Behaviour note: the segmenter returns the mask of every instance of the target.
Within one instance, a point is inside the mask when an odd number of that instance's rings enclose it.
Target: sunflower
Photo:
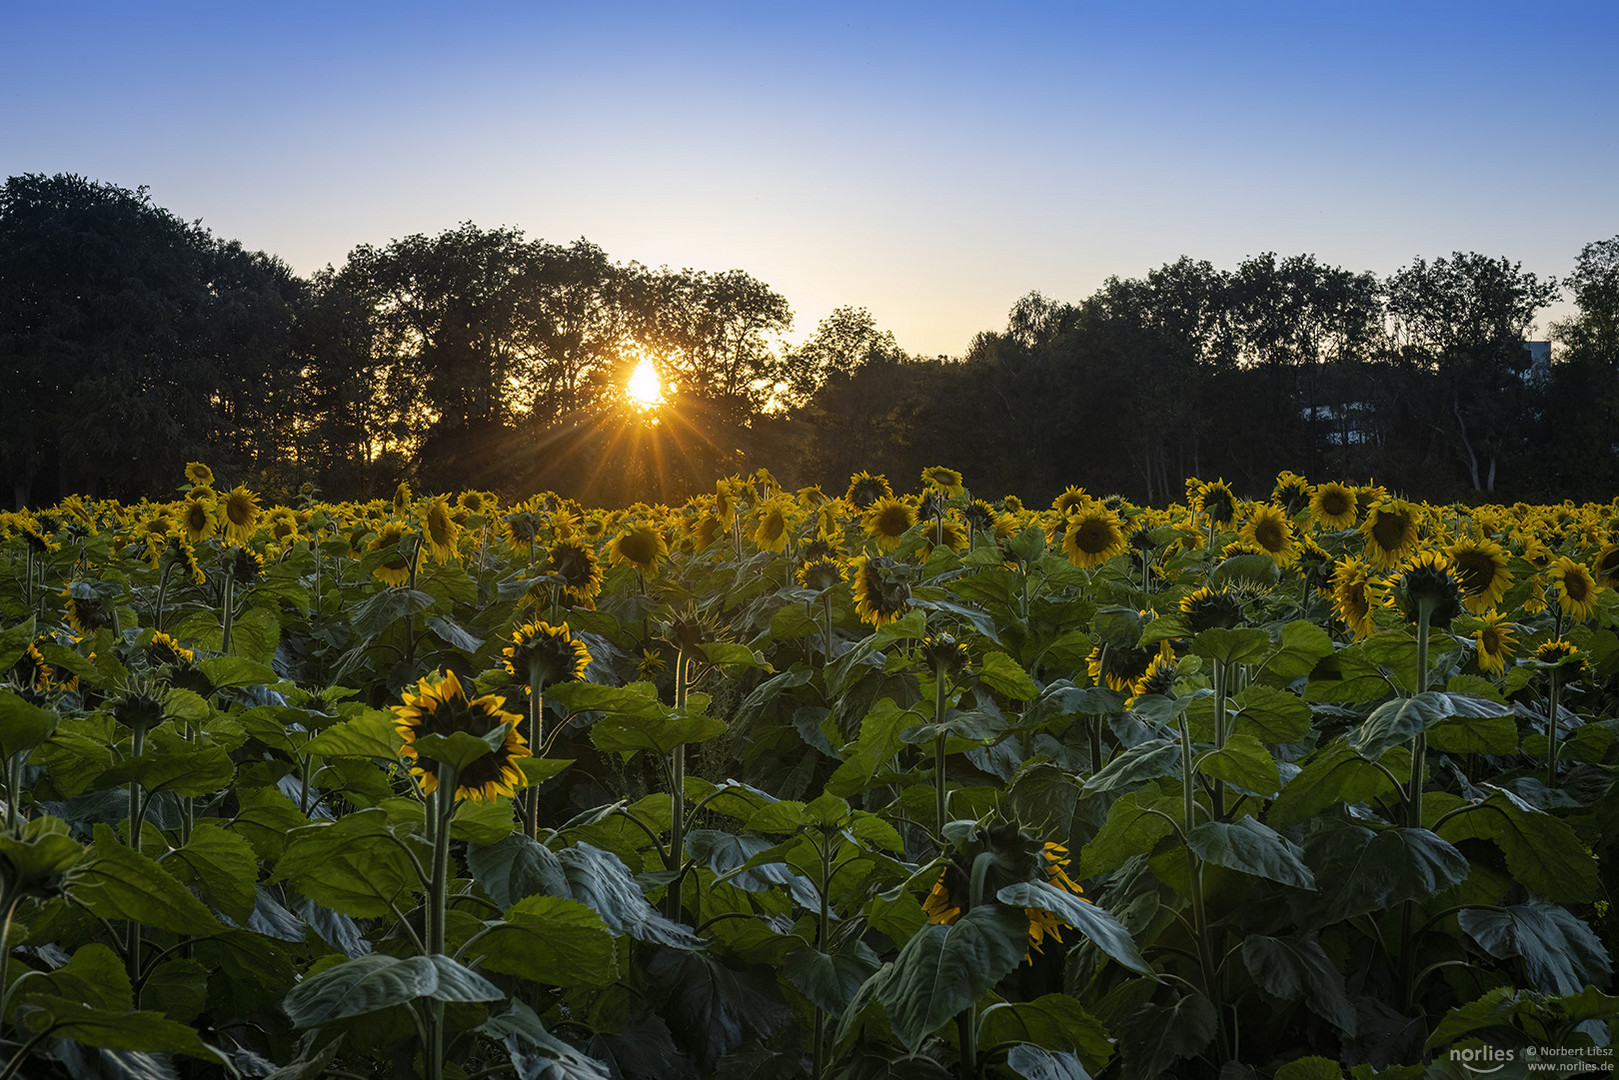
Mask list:
[[[1543,642],[1536,648],[1535,659],[1541,666],[1565,669],[1569,678],[1577,678],[1585,672],[1587,664],[1584,654],[1579,648],[1565,639],[1554,639]]]
[[[461,529],[453,518],[446,496],[441,494],[426,500],[416,508],[417,525],[420,530],[426,550],[437,563],[458,562],[458,543]]]
[[[890,497],[879,497],[870,504],[863,517],[865,535],[874,541],[879,551],[890,552],[896,549],[905,533],[918,522],[916,512],[909,503]]]
[[[784,498],[772,498],[763,505],[759,512],[757,527],[751,537],[760,549],[780,553],[784,551],[793,526],[792,504]]]
[[[1394,567],[1409,554],[1418,542],[1418,508],[1405,500],[1393,499],[1373,505],[1360,529],[1366,539],[1365,553],[1375,568],[1387,570]]]
[[[1211,628],[1228,628],[1236,626],[1242,621],[1243,611],[1240,599],[1222,587],[1217,590],[1207,585],[1181,598],[1179,605],[1189,632],[1194,635]]]
[[[447,672],[436,684],[429,676],[421,679],[414,694],[407,690],[402,695],[403,704],[392,707],[396,729],[404,740],[400,755],[411,763],[411,775],[417,779],[424,794],[430,794],[438,787],[441,765],[425,766],[421,761],[416,746],[417,739],[428,734],[447,736],[460,730],[479,738],[487,738],[503,725],[507,728],[501,746],[471,763],[455,777],[454,800],[492,801],[499,795],[511,795],[524,784],[524,776],[515,760],[532,755],[517,727],[520,717],[503,709],[501,698],[493,694],[469,700],[454,672]]]
[[[924,636],[920,646],[920,655],[929,668],[936,670],[942,668],[948,674],[958,673],[968,664],[969,656],[966,646],[950,633]]]
[[[955,470],[942,466],[932,466],[924,469],[921,474],[922,485],[934,487],[950,498],[963,495],[965,491],[962,474]]]
[[[497,499],[491,494],[470,489],[460,493],[457,499],[457,506],[469,514],[482,515],[493,511],[498,505]]]
[[[1588,620],[1595,612],[1596,598],[1602,589],[1585,566],[1566,556],[1558,556],[1546,572],[1551,583],[1555,588],[1560,611],[1581,622]]]
[[[1036,880],[1042,874],[1049,883],[1084,899],[1082,887],[1067,875],[1065,868],[1071,863],[1066,846],[1047,841],[1035,856],[1030,850],[1036,842],[1009,825],[984,830],[993,836],[989,844],[1014,848],[1015,861],[1030,868],[1021,874],[1025,880]],[[952,861],[947,865],[921,905],[930,923],[952,925],[961,918],[970,883],[969,877]],[[1031,961],[1031,952],[1038,952],[1047,937],[1061,943],[1060,929],[1068,925],[1055,915],[1038,908],[1024,908],[1029,924],[1029,939],[1024,961]],[[1008,833],[1016,837],[1010,844],[1006,838]]]
[[[156,631],[143,651],[147,661],[154,666],[188,664],[194,661],[195,655],[192,650],[181,647],[176,640],[165,632]]]
[[[196,552],[192,544],[185,537],[173,537],[171,541],[171,545],[176,555],[176,560],[194,584],[201,585],[206,583],[207,576],[197,557]]]
[[[1501,545],[1490,539],[1462,538],[1446,549],[1446,554],[1463,593],[1463,602],[1469,611],[1478,614],[1496,607],[1501,601],[1512,582],[1507,552]]]
[[[1594,578],[1599,585],[1606,587],[1619,587],[1619,542],[1603,547],[1592,560],[1590,568]]]
[[[910,586],[894,573],[895,565],[893,560],[885,556],[856,556],[849,564],[850,578],[857,616],[877,629],[901,617],[910,607]]]
[[[187,499],[181,511],[181,523],[188,541],[194,544],[213,538],[218,528],[218,517],[215,500],[208,494],[198,491]]]
[[[65,619],[75,632],[88,637],[100,628],[113,626],[115,612],[100,596],[92,592],[79,596],[72,595],[72,586],[60,593],[65,600]]]
[[[1297,513],[1309,504],[1311,497],[1311,487],[1305,479],[1290,471],[1284,471],[1278,475],[1271,497],[1290,516]]]
[[[944,547],[954,551],[964,551],[969,545],[969,532],[962,521],[953,517],[945,517],[928,521],[925,525],[923,532],[925,542],[921,550],[924,559],[930,556],[935,548]]]
[[[611,541],[608,548],[610,561],[614,566],[628,563],[644,573],[652,573],[668,553],[668,545],[661,531],[651,524],[636,523],[628,526]]]
[[[238,584],[251,584],[257,581],[263,573],[263,558],[253,548],[238,546],[230,549],[228,568],[233,580]]]
[[[544,622],[530,622],[513,631],[510,644],[503,650],[505,668],[508,673],[534,687],[579,680],[592,659],[583,642],[573,637],[566,621],[556,627]]]
[[[188,482],[195,488],[211,489],[215,482],[211,469],[205,464],[198,462],[190,462],[185,467],[184,474]]]
[[[1357,516],[1357,495],[1355,490],[1337,482],[1326,482],[1312,487],[1309,503],[1312,518],[1323,528],[1333,530],[1348,528],[1354,526]]]
[[[1401,613],[1409,623],[1419,623],[1422,610],[1426,606],[1431,627],[1447,628],[1462,608],[1460,586],[1443,552],[1431,549],[1419,553],[1404,562],[1390,585],[1386,602]]]
[[[1221,478],[1214,481],[1199,484],[1195,496],[1195,509],[1199,512],[1207,514],[1215,525],[1223,527],[1229,524],[1236,512],[1237,500],[1233,491]]]
[[[1478,663],[1481,670],[1499,676],[1504,674],[1507,662],[1511,659],[1516,643],[1514,637],[1515,628],[1501,613],[1491,610],[1479,616],[1484,624],[1474,636],[1478,651]]]
[[[54,668],[47,662],[35,643],[31,643],[26,646],[23,654],[13,665],[8,674],[9,679],[12,683],[25,689],[43,693],[49,691],[56,683],[56,674]],[[49,638],[40,639],[48,642]]]
[[[413,503],[413,494],[408,482],[402,481],[396,486],[392,499],[392,508],[395,515],[403,516]]]
[[[1071,510],[1066,518],[1062,546],[1065,556],[1075,565],[1089,569],[1101,566],[1111,558],[1126,551],[1126,542],[1117,513],[1093,500],[1088,500]]]
[[[1376,601],[1368,567],[1356,558],[1346,558],[1335,566],[1331,580],[1331,591],[1334,610],[1338,618],[1356,638],[1368,637],[1377,630],[1371,614]]]
[[[805,589],[820,591],[845,581],[844,569],[837,559],[829,557],[818,557],[806,561],[797,571],[798,580]]]
[[[1165,651],[1154,657],[1151,663],[1141,677],[1132,683],[1126,703],[1126,707],[1132,707],[1139,698],[1151,694],[1172,695],[1178,672],[1178,662],[1171,651]]]
[[[394,552],[391,556],[377,565],[372,572],[377,579],[390,586],[399,586],[407,583],[411,576],[411,559],[397,549],[408,540],[409,535],[402,524],[390,521],[382,525],[368,546],[369,551]]]
[[[225,496],[223,510],[225,538],[228,542],[240,544],[248,542],[255,530],[260,512],[256,494],[240,484]]]
[[[283,543],[297,539],[300,526],[296,512],[286,507],[278,507],[269,512],[265,519],[265,523],[274,541]]]
[[[603,577],[599,561],[593,548],[565,539],[558,541],[547,550],[545,571],[563,578],[562,593],[571,604],[591,609],[602,588]]]
[[[1278,567],[1288,567],[1299,557],[1291,526],[1285,510],[1273,505],[1256,503],[1252,505],[1249,518],[1240,531],[1241,537],[1270,556]]]
[[[1147,675],[1156,659],[1172,654],[1167,641],[1143,646],[1131,646],[1115,644],[1097,644],[1088,658],[1088,671],[1094,683],[1126,694],[1131,693],[1136,683]]]
[[[1089,497],[1083,488],[1071,485],[1053,499],[1051,507],[1064,517],[1080,506],[1089,501]]]
[[[852,475],[844,498],[856,508],[862,510],[868,509],[879,499],[892,498],[893,492],[885,476],[879,474],[874,476],[864,471]]]

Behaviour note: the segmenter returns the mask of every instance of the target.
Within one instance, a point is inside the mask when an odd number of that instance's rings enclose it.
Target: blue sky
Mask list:
[[[1323,3],[696,3],[168,3],[5,3],[0,73],[0,174],[74,172],[130,188],[147,184],[156,203],[311,273],[357,246],[472,221],[562,243],[585,236],[617,260],[711,270],[742,269],[779,290],[795,310],[797,338],[839,304],[863,305],[913,353],[961,355],[975,331],[1003,328],[1008,308],[1030,289],[1077,302],[1110,275],[1136,276],[1184,254],[1230,268],[1251,254],[1310,252],[1331,265],[1386,274],[1411,261],[1461,250],[1508,256],[1540,275],[1566,274],[1583,244],[1619,234],[1619,2]]]

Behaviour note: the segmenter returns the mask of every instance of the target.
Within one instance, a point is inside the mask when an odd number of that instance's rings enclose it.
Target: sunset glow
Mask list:
[[[652,409],[663,403],[664,398],[662,381],[650,357],[642,359],[632,374],[626,386],[626,392],[632,404],[637,408],[644,411]]]

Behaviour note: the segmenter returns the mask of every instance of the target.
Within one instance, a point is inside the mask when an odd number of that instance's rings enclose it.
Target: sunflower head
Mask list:
[[[1597,597],[1603,588],[1585,566],[1566,556],[1558,556],[1551,564],[1546,573],[1555,592],[1560,611],[1577,621],[1587,621],[1595,613]]]
[[[113,625],[114,612],[111,604],[92,588],[81,583],[74,583],[62,592],[65,603],[65,618],[74,631],[81,635],[87,636],[102,628]]]
[[[1612,543],[1600,550],[1592,560],[1590,569],[1595,580],[1600,586],[1619,588],[1619,543]]]
[[[458,561],[458,544],[461,528],[454,519],[446,495],[437,495],[418,508],[418,523],[427,551],[436,562],[445,563]]]
[[[1178,674],[1178,662],[1173,653],[1166,651],[1155,656],[1143,675],[1132,683],[1129,697],[1126,702],[1127,707],[1133,706],[1140,697],[1154,694],[1172,696]]]
[[[164,702],[153,687],[143,685],[133,685],[113,702],[112,715],[116,721],[134,731],[147,731],[162,722],[165,712]]]
[[[1088,671],[1094,683],[1125,694],[1131,693],[1136,683],[1145,677],[1157,658],[1171,653],[1167,642],[1147,645],[1132,645],[1102,642],[1095,646],[1087,661]]]
[[[573,637],[566,622],[556,627],[544,622],[531,622],[518,627],[512,634],[510,644],[503,650],[505,670],[534,688],[581,679],[591,659],[585,644]]]
[[[1271,495],[1272,501],[1279,505],[1289,517],[1304,509],[1310,503],[1311,487],[1304,478],[1290,471],[1283,471],[1278,476]]]
[[[255,583],[263,573],[263,559],[255,550],[245,546],[233,547],[229,560],[229,573],[236,584],[245,585]]]
[[[1515,627],[1501,614],[1492,610],[1480,616],[1484,625],[1477,631],[1474,638],[1477,648],[1478,665],[1482,671],[1498,676],[1504,674],[1507,663],[1512,657],[1516,644],[1514,635]]]
[[[1452,544],[1445,552],[1463,595],[1463,602],[1470,612],[1479,613],[1495,608],[1501,601],[1512,582],[1508,554],[1501,545],[1490,539],[1463,538]]]
[[[193,662],[195,657],[194,652],[179,645],[175,639],[163,631],[156,631],[142,652],[148,663],[154,666],[176,666]]]
[[[1405,500],[1394,499],[1381,502],[1371,507],[1360,529],[1366,540],[1366,554],[1374,566],[1381,569],[1390,569],[1398,565],[1417,545],[1419,537],[1418,508]]]
[[[1429,625],[1440,628],[1447,628],[1462,609],[1460,586],[1444,553],[1430,548],[1404,561],[1390,585],[1387,600],[1409,622],[1417,624],[1424,609],[1429,613]]]
[[[257,526],[260,511],[256,494],[248,490],[245,486],[239,485],[224,496],[222,509],[225,537],[230,543],[245,544],[252,536]]]
[[[1253,504],[1248,520],[1239,532],[1243,540],[1271,557],[1280,568],[1290,566],[1299,557],[1288,515],[1282,508],[1269,504]]]
[[[687,655],[697,655],[704,644],[720,642],[726,640],[726,632],[721,617],[713,607],[704,607],[692,602],[671,612],[667,619],[658,624],[659,637]]]
[[[1237,500],[1232,488],[1221,479],[1199,484],[1195,498],[1195,508],[1198,512],[1207,514],[1216,526],[1223,527],[1229,524],[1235,516],[1237,505]]]
[[[410,580],[412,558],[399,550],[402,545],[406,546],[410,536],[402,524],[390,521],[379,527],[374,538],[369,545],[369,550],[376,552],[392,552],[371,571],[377,579],[390,586],[401,586]]]
[[[816,591],[820,591],[845,581],[845,573],[842,565],[837,559],[827,556],[819,556],[806,561],[798,568],[797,575],[799,582],[804,588]]]
[[[965,493],[962,474],[956,470],[941,466],[933,466],[924,469],[921,474],[922,485],[937,489],[947,498],[959,497]]]
[[[917,512],[908,502],[890,497],[878,497],[867,509],[863,518],[865,535],[874,541],[879,550],[889,552],[895,550],[906,533],[917,521]]]
[[[396,486],[392,499],[392,508],[395,515],[404,515],[413,503],[413,494],[408,482],[402,481]]]
[[[1326,482],[1315,486],[1311,489],[1309,504],[1312,519],[1323,528],[1331,530],[1344,529],[1354,526],[1358,513],[1357,493],[1355,489],[1336,482]]]
[[[945,633],[925,637],[921,642],[920,654],[926,664],[936,671],[942,670],[946,675],[958,673],[965,668],[968,662],[968,652],[965,645],[952,635]]]
[[[1242,622],[1244,613],[1240,598],[1223,587],[1219,589],[1204,586],[1182,597],[1179,605],[1189,632],[1194,635],[1208,629],[1235,627]]]
[[[778,553],[784,552],[794,524],[794,504],[783,496],[767,500],[759,510],[756,528],[752,538],[759,548]]]
[[[1368,567],[1358,559],[1348,558],[1336,564],[1331,579],[1331,590],[1335,614],[1354,637],[1359,638],[1370,636],[1376,628],[1372,613],[1378,597]]]
[[[1571,679],[1578,678],[1586,671],[1587,663],[1584,652],[1565,639],[1553,639],[1544,642],[1537,646],[1534,659],[1540,667],[1560,669],[1565,677]]]
[[[900,618],[910,607],[911,590],[909,580],[892,558],[884,556],[856,556],[848,566],[857,615],[876,629]]]
[[[1062,546],[1065,556],[1075,565],[1090,569],[1101,566],[1114,556],[1126,551],[1125,537],[1117,513],[1095,500],[1086,500],[1070,510],[1065,519]]]
[[[564,594],[571,603],[584,607],[592,607],[602,588],[603,576],[595,550],[588,546],[569,540],[558,540],[547,552],[546,571],[562,578]]]
[[[184,472],[187,482],[194,488],[205,488],[210,489],[214,486],[215,480],[210,468],[206,464],[198,462],[191,462],[186,465]]]
[[[881,474],[874,475],[861,471],[851,476],[844,498],[857,509],[866,510],[880,498],[892,498],[893,492],[885,476]]]
[[[1010,823],[990,825],[976,830],[965,848],[950,858],[922,905],[930,923],[950,925],[959,920],[970,901],[970,880],[968,870],[982,855],[990,855],[989,870],[984,882],[982,903],[1000,903],[994,898],[1001,888],[1022,881],[1042,881],[1082,897],[1083,890],[1065,871],[1071,861],[1065,846],[1051,842],[1041,842]],[[1027,962],[1047,937],[1061,943],[1060,930],[1067,924],[1042,909],[1024,908],[1029,925]]]
[[[662,533],[656,526],[646,523],[629,524],[609,544],[609,557],[613,565],[628,564],[645,573],[652,573],[668,554],[668,545]]]
[[[411,771],[426,795],[435,791],[446,768],[442,763],[425,762],[417,744],[425,735],[449,736],[462,731],[486,742],[491,750],[455,772],[454,800],[491,801],[500,794],[511,795],[524,784],[524,776],[515,761],[532,755],[517,727],[521,717],[504,710],[497,694],[470,699],[452,671],[436,681],[425,676],[414,690],[402,693],[402,704],[392,707],[396,729],[403,740],[400,756],[411,763]]]

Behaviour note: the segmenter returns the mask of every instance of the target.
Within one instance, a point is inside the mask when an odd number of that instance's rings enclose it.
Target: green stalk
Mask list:
[[[136,988],[135,1006],[139,1007],[139,993],[141,969],[142,929],[140,922],[132,920],[128,926],[126,956],[131,984]],[[130,825],[130,845],[135,852],[140,852],[140,833],[142,826],[140,783],[131,779],[128,790],[128,814]],[[138,723],[133,727],[132,758],[138,758],[144,751],[145,732],[143,724]]]
[[[0,910],[3,910],[3,922],[0,922],[0,994],[8,990],[7,978],[11,945],[9,937],[15,909],[21,900],[9,881],[4,890],[0,892]],[[0,1009],[0,1034],[4,1033],[6,1018],[4,1009]],[[10,994],[5,994],[0,1001],[4,1001]]]
[[[222,621],[223,631],[221,647],[221,652],[229,656],[231,649],[234,600],[234,579],[233,574],[227,574],[224,580],[222,606]]]
[[[1216,749],[1223,749],[1228,738],[1227,723],[1228,666],[1225,661],[1215,660],[1213,664],[1215,735]],[[1212,812],[1215,820],[1224,820],[1224,783],[1218,780],[1214,781],[1212,792]],[[1190,817],[1188,817],[1188,827],[1190,827]]]
[[[826,664],[830,665],[832,661],[833,631],[832,596],[830,589],[825,589],[822,595],[825,619],[825,650]]]
[[[542,690],[543,685],[542,662],[536,657],[529,661],[529,706],[528,729],[526,735],[531,753],[538,755],[543,754],[544,732]],[[522,793],[522,824],[524,835],[530,839],[536,839],[539,802],[538,789],[531,787]]]
[[[824,952],[829,952],[830,927],[829,890],[832,871],[831,867],[832,853],[831,833],[824,828],[820,847],[821,863],[821,875],[819,885],[820,910],[817,932],[817,946]],[[812,1065],[812,1080],[821,1080],[825,1064],[825,1035],[826,1017],[824,1011],[816,1005]],[[1,975],[4,967],[0,967]]]
[[[1202,888],[1202,860],[1186,845],[1185,852],[1189,875],[1194,929],[1201,980],[1205,994],[1215,1005],[1219,1019],[1218,1030],[1221,1059],[1229,1061],[1232,1057],[1226,1023],[1226,1014],[1216,990],[1216,971],[1208,918]],[[1196,811],[1192,745],[1185,715],[1182,711],[1178,717],[1182,754],[1184,828],[1189,832],[1195,825]]]
[[[455,810],[456,769],[439,762],[436,788],[428,804],[428,822],[433,850],[431,874],[427,898],[427,933],[425,947],[428,956],[444,955],[446,951],[446,924],[448,901],[450,838],[450,820]],[[444,1080],[444,1002],[436,999],[428,1003],[425,1029],[426,1037],[423,1055],[426,1080]]]
[[[1548,672],[1550,679],[1548,702],[1549,719],[1548,726],[1548,755],[1547,788],[1554,787],[1557,781],[1560,748],[1559,735],[1560,689],[1559,669],[1553,668]]]
[[[684,792],[685,766],[685,745],[681,744],[672,749],[670,765],[672,810],[668,869],[678,874],[670,884],[667,900],[667,916],[677,922],[682,920],[682,889],[685,860],[684,850],[685,814]],[[687,658],[685,650],[682,646],[677,653],[675,671],[674,705],[677,710],[685,708],[688,690]]]
[[[15,834],[19,820],[19,810],[18,805],[21,793],[21,752],[8,758],[5,763],[6,805],[7,809],[6,816],[8,831]],[[0,980],[0,990],[4,987],[3,980]]]
[[[1417,986],[1415,936],[1416,901],[1407,899],[1402,905],[1401,930],[1401,982],[1404,988],[1404,1001],[1407,1007],[1413,1003]],[[1409,828],[1421,828],[1423,824],[1423,772],[1426,749],[1426,733],[1420,733],[1413,738],[1410,776],[1407,793],[1407,822]],[[1429,597],[1419,597],[1417,627],[1417,670],[1416,693],[1425,693],[1428,685],[1428,657],[1431,616],[1436,602]]]
[[[940,844],[944,843],[944,828],[947,821],[946,735],[941,731],[936,737],[935,752],[936,819]],[[945,667],[942,662],[935,662],[935,704],[934,723],[942,727],[946,713],[947,685]]]

